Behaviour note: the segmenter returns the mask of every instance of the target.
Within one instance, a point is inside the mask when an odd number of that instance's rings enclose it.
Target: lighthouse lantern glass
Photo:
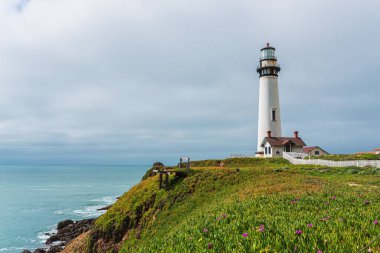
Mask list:
[[[270,48],[262,50],[261,55],[262,53],[261,58],[262,59],[275,59],[275,51],[276,50]]]

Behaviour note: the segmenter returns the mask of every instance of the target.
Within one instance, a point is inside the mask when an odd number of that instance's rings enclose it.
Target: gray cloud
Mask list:
[[[280,77],[280,90],[284,133],[289,134],[297,128],[308,144],[321,146],[332,152],[342,153],[371,149],[380,145],[379,129],[380,121],[377,116],[379,87],[378,82],[377,59],[380,55],[379,32],[377,26],[380,20],[376,12],[380,4],[375,1],[357,2],[321,1],[315,2],[295,1],[249,1],[241,0],[225,3],[216,0],[200,1],[137,1],[102,0],[89,3],[84,0],[32,1],[20,12],[14,11],[14,6],[24,6],[24,1],[4,0],[0,6],[0,162],[100,163],[104,162],[121,163],[150,162],[157,159],[171,162],[180,155],[187,154],[195,158],[224,157],[233,153],[254,154],[257,127],[258,77],[255,72],[259,50],[268,40],[275,46],[282,69]]]

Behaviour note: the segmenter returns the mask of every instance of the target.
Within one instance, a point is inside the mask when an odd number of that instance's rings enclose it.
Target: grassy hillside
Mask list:
[[[225,168],[218,167],[221,161],[208,161],[192,162],[193,168],[189,176],[176,178],[172,175],[170,189],[158,189],[158,177],[149,177],[123,195],[115,205],[97,220],[95,228],[87,235],[73,242],[80,249],[84,244],[89,252],[170,252],[357,252],[362,249],[366,252],[380,252],[380,239],[372,242],[380,233],[380,225],[376,224],[380,217],[380,172],[372,169],[362,169],[361,174],[352,174],[352,168],[338,168],[294,166],[281,159],[268,159],[242,158],[223,160]],[[71,252],[75,252],[75,247],[71,247]]]

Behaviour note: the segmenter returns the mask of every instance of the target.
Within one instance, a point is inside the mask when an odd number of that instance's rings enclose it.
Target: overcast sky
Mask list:
[[[259,77],[256,72],[260,49],[269,41],[277,50],[278,61],[282,68],[279,79],[283,134],[290,136],[295,129],[308,145],[318,145],[330,152],[341,153],[369,150],[380,146],[380,69],[380,1],[296,0],[270,0],[266,1],[244,0],[224,1],[214,0],[0,0],[0,163],[149,163],[159,160],[172,163],[185,154],[194,159],[227,157],[233,154],[253,155],[256,150]]]

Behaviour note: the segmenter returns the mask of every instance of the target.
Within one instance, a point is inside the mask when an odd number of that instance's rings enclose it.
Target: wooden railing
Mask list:
[[[293,164],[305,164],[322,165],[332,167],[342,167],[353,166],[360,167],[371,166],[380,168],[380,160],[363,160],[341,161],[336,161],[317,159],[303,159],[308,155],[303,153],[287,152],[283,152],[283,157]]]

